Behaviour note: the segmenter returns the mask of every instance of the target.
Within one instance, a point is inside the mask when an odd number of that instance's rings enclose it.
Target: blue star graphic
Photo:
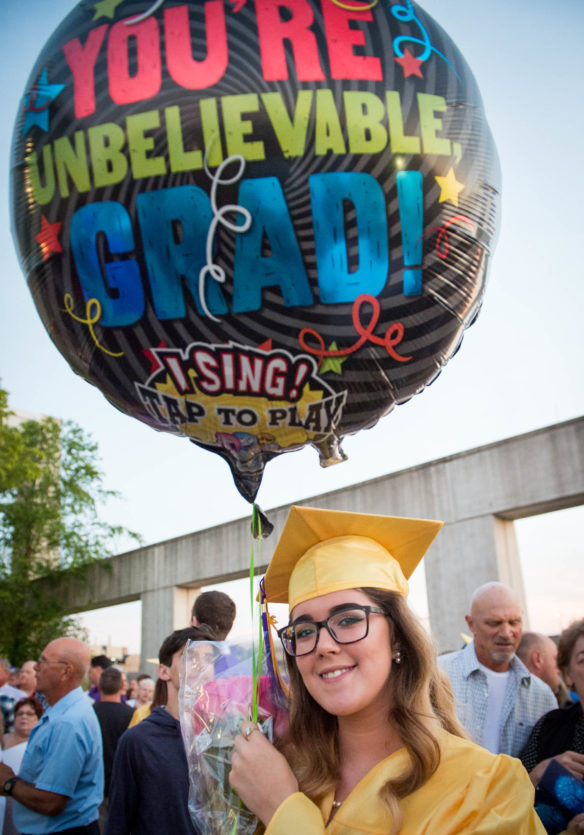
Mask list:
[[[38,125],[43,131],[48,132],[49,128],[49,105],[61,92],[66,85],[60,84],[48,84],[48,78],[47,69],[45,68],[36,83],[24,96],[24,105],[25,116],[22,135],[25,136],[33,125]]]

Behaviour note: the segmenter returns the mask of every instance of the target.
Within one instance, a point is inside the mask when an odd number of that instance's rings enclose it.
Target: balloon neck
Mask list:
[[[313,445],[319,453],[320,467],[328,467],[346,461],[348,457],[343,451],[341,446],[340,439],[334,436],[331,436],[320,442]]]

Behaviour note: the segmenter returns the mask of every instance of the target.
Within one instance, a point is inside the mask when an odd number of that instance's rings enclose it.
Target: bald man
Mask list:
[[[439,657],[439,664],[449,677],[456,701],[458,717],[473,739],[494,753],[503,753],[518,757],[535,722],[545,713],[557,706],[553,692],[542,680],[531,674],[516,655],[522,632],[522,610],[520,601],[513,589],[501,583],[491,582],[477,588],[471,599],[470,613],[464,617],[474,638],[464,649]]]
[[[30,660],[24,662],[20,670],[19,684],[19,688],[25,692],[28,697],[34,696],[36,691],[36,661]]]
[[[14,797],[13,816],[16,829],[28,835],[42,835],[72,830],[77,835],[99,835],[98,811],[103,795],[103,767],[101,735],[98,721],[90,701],[80,686],[90,664],[89,650],[82,642],[69,638],[61,638],[48,644],[36,664],[37,690],[43,693],[49,706],[31,733],[18,776],[5,764],[0,763],[0,788],[3,795]]]
[[[545,682],[552,690],[556,698],[559,708],[572,703],[568,690],[561,678],[557,663],[558,648],[554,641],[548,636],[538,632],[524,632],[517,650],[517,655],[525,665],[529,671]]]

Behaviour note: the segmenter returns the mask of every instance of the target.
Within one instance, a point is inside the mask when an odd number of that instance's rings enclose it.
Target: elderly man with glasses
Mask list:
[[[103,795],[103,767],[101,734],[98,721],[91,703],[80,686],[89,666],[90,658],[88,648],[80,641],[70,638],[61,638],[48,644],[36,665],[37,690],[44,694],[49,707],[31,733],[18,776],[9,767],[0,763],[0,793],[14,798],[13,815],[17,830],[28,835],[49,835],[66,831],[71,835],[99,835],[98,811]]]

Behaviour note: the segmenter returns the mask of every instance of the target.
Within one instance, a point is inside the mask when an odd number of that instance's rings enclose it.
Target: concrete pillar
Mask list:
[[[528,627],[526,620],[526,600],[517,539],[515,531],[514,522],[494,517],[494,526],[495,544],[497,555],[498,579],[513,588],[521,598],[524,611],[524,630]]]
[[[195,598],[200,592],[199,588],[169,586],[158,589],[145,591],[141,596],[142,605],[141,660],[140,669],[145,672],[149,672],[156,676],[156,665],[147,662],[151,659],[157,659],[160,646],[166,637],[175,630],[189,626],[191,621],[191,611]]]
[[[489,514],[445,525],[432,546],[425,560],[426,581],[431,629],[438,652],[460,649],[462,643],[461,632],[469,632],[464,617],[468,612],[470,599],[475,589],[484,583],[497,580],[506,583],[515,589],[520,596],[525,611],[525,597],[517,544],[512,523]]]
[[[201,592],[201,588],[174,587],[174,629],[179,629],[191,625],[191,617],[192,607],[196,598]]]

